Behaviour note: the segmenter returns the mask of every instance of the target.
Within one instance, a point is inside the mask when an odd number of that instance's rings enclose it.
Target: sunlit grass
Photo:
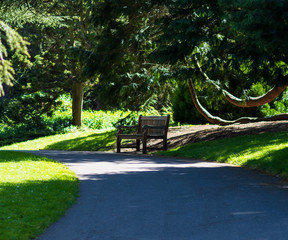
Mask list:
[[[10,240],[19,239],[32,239],[40,234],[52,223],[62,216],[65,212],[76,200],[78,193],[78,180],[75,174],[63,165],[43,157],[36,156],[25,153],[9,151],[0,151],[0,230],[0,239]]]
[[[282,133],[270,133],[237,137],[218,140],[205,142],[195,143],[184,146],[164,152],[158,154],[169,156],[187,157],[191,158],[208,160],[222,162],[230,163],[235,165],[247,167],[251,169],[256,169],[264,171],[271,174],[278,174],[284,177],[288,177],[288,132]]]
[[[94,130],[76,131],[71,133],[54,135],[53,136],[43,137],[37,139],[19,143],[14,144],[2,147],[0,149],[7,150],[39,150],[43,149],[50,150],[71,150],[94,151],[110,151],[114,150],[115,146],[116,138],[116,131],[112,129],[108,130]]]

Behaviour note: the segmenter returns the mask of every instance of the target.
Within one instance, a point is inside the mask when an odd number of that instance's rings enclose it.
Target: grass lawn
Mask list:
[[[22,239],[20,240],[31,239],[41,234],[50,224],[54,222],[65,213],[67,209],[75,202],[78,195],[78,180],[75,174],[62,164],[55,162],[44,157],[40,157],[25,153],[9,151],[0,151],[0,239],[10,240]]]
[[[49,150],[71,150],[94,151],[111,151],[115,149],[116,139],[116,130],[96,130],[76,131],[71,133],[54,135],[53,136],[43,137],[37,139],[19,143],[16,143],[11,145],[0,147],[0,149],[5,150],[38,150],[42,149]]]
[[[288,176],[288,132],[284,132],[280,133],[268,133],[256,135],[243,136],[212,141],[195,143],[191,144],[167,151],[157,153],[160,155],[171,156],[184,157],[230,163],[236,165],[263,171],[270,174],[277,175],[287,178]]]

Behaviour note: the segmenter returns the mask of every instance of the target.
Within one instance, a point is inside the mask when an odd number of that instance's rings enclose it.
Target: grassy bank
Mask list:
[[[75,131],[70,133],[53,135],[53,136],[42,137],[37,139],[32,140],[1,147],[0,149],[5,150],[39,150],[43,149],[48,150],[71,150],[94,151],[112,151],[115,147],[115,142],[116,130],[112,129],[104,130],[93,130],[89,130],[81,131]]]
[[[212,141],[195,143],[184,146],[164,152],[157,153],[166,156],[171,156],[184,157],[229,163],[240,166],[263,171],[270,174],[282,176],[286,178],[288,177],[288,132],[281,133],[270,133],[255,135],[236,137]]]
[[[0,191],[1,195],[0,202],[0,238],[7,240],[22,239],[20,240],[31,239],[39,235],[52,223],[62,216],[69,207],[75,202],[78,194],[78,180],[75,174],[62,165],[46,158],[25,153],[8,151],[0,151]]]

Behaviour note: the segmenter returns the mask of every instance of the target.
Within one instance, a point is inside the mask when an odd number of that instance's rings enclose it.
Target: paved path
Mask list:
[[[246,240],[269,239],[274,240],[287,239],[288,233],[288,189],[284,186],[280,186],[274,178],[259,174],[243,169],[222,164],[162,158],[138,155],[107,153],[46,151],[41,151],[37,153],[67,164],[80,177],[80,196],[77,203],[68,211],[66,215],[48,229],[39,239],[44,240],[164,240],[234,240],[241,239]]]

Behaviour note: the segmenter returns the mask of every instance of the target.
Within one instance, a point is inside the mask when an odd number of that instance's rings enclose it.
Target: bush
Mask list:
[[[188,86],[182,84],[177,87],[177,88],[172,99],[172,109],[173,113],[174,121],[178,123],[187,123],[200,124],[207,123],[207,120],[199,113],[195,107],[191,97],[191,95],[189,91]]]
[[[37,124],[41,122],[41,117],[43,114],[52,116],[53,112],[61,103],[53,98],[54,97],[46,93],[40,92],[36,92],[34,93],[21,95],[20,97],[16,97],[10,100],[4,110],[4,112],[1,117],[4,118],[7,123],[13,124],[26,123],[26,124],[35,123]]]
[[[118,120],[122,118],[127,116],[130,112],[116,111],[94,111],[88,110],[83,112],[83,116],[82,120],[84,126],[93,129],[105,129],[115,127],[116,124]]]

